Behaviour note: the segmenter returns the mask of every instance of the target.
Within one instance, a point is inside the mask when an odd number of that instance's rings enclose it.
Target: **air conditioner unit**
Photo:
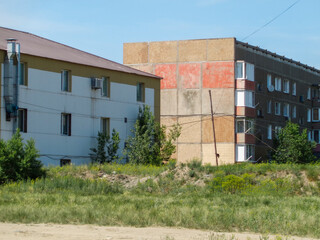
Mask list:
[[[101,89],[102,87],[102,79],[96,78],[92,78],[91,81],[91,85],[92,89]]]

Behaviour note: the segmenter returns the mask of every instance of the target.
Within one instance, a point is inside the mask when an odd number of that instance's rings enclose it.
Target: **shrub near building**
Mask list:
[[[9,181],[25,180],[29,178],[34,179],[40,177],[44,175],[44,171],[42,170],[42,166],[41,162],[36,159],[39,157],[38,151],[35,147],[35,143],[33,139],[31,139],[24,143],[20,133],[19,128],[11,139],[7,141],[0,139],[0,182],[3,183]]]

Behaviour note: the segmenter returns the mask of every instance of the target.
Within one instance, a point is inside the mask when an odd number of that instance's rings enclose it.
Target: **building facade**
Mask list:
[[[319,143],[320,118],[319,113],[319,95],[320,71],[316,69],[260,48],[238,41],[234,38],[218,39],[129,43],[124,43],[124,64],[162,77],[161,84],[161,123],[170,126],[178,122],[182,127],[182,133],[177,142],[177,152],[175,156],[181,162],[189,161],[194,158],[201,159],[203,163],[216,164],[215,157],[218,153],[219,164],[224,164],[249,161],[260,161],[269,159],[273,144],[273,140],[278,130],[285,126],[286,121],[290,120],[308,130],[309,139]],[[213,133],[209,89],[212,94],[212,107],[214,116],[215,140]]]
[[[0,138],[7,140],[19,128],[25,140],[33,138],[40,153],[42,162],[46,165],[54,165],[70,163],[75,164],[90,163],[90,148],[95,147],[98,131],[111,132],[113,128],[119,132],[121,141],[119,155],[124,146],[124,142],[133,126],[137,117],[139,106],[146,104],[150,106],[155,115],[159,120],[160,108],[160,82],[158,77],[61,44],[24,32],[4,28],[0,28],[0,74],[1,78],[0,99]]]

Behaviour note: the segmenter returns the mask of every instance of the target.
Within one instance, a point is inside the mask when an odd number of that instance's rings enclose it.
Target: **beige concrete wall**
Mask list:
[[[126,64],[139,64],[148,63],[148,43],[146,42],[140,42],[138,43],[124,43],[123,48],[123,63]]]
[[[219,155],[218,162],[219,165],[230,164],[234,164],[235,162],[235,144],[233,143],[217,143],[217,151]],[[205,164],[216,165],[215,153],[214,144],[212,143],[210,144],[202,144],[202,163]]]
[[[234,78],[235,38],[229,38],[225,39],[213,39],[140,43],[124,44],[124,63],[143,71],[151,73],[157,74],[163,78],[161,85],[161,123],[171,127],[174,123],[178,123],[182,126],[182,131],[177,143],[177,152],[174,157],[177,157],[178,161],[183,162],[189,161],[195,158],[202,159],[204,163],[211,163],[215,155],[213,151],[213,138],[210,103],[209,96],[209,89],[212,93],[213,109],[216,115],[215,122],[216,139],[220,163],[234,163],[235,157],[235,136],[234,117],[235,109],[234,100],[235,96],[234,91],[235,83]]]

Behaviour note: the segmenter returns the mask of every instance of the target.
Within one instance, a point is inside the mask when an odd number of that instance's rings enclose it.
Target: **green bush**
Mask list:
[[[97,138],[98,144],[97,148],[91,148],[92,153],[90,155],[92,162],[101,164],[106,163],[110,163],[119,160],[119,157],[117,153],[119,148],[120,139],[119,137],[119,133],[114,129],[113,128],[111,139],[108,134],[102,132],[98,132],[98,136]]]
[[[38,151],[35,147],[35,143],[33,139],[31,139],[24,143],[20,133],[19,128],[11,139],[7,141],[0,139],[0,182],[3,183],[9,181],[13,181],[22,180],[30,178],[33,179],[43,176],[44,172],[42,168],[42,163],[36,159],[39,157]]]
[[[124,148],[124,153],[128,158],[129,163],[136,164],[143,164],[160,165],[162,162],[170,160],[171,155],[175,152],[176,148],[177,147],[173,144],[180,135],[181,130],[179,125],[174,125],[167,135],[166,132],[166,127],[155,121],[155,118],[149,107],[144,105],[142,109],[140,106],[138,117],[132,132],[134,136],[130,136],[127,140],[125,150]]]
[[[310,142],[307,135],[307,131],[305,128],[300,134],[300,128],[298,124],[293,123],[289,121],[283,129],[279,132],[277,137],[274,140],[275,150],[273,154],[273,158],[275,162],[280,163],[310,163],[314,162],[316,158],[313,154],[312,149],[316,146],[315,142]]]

